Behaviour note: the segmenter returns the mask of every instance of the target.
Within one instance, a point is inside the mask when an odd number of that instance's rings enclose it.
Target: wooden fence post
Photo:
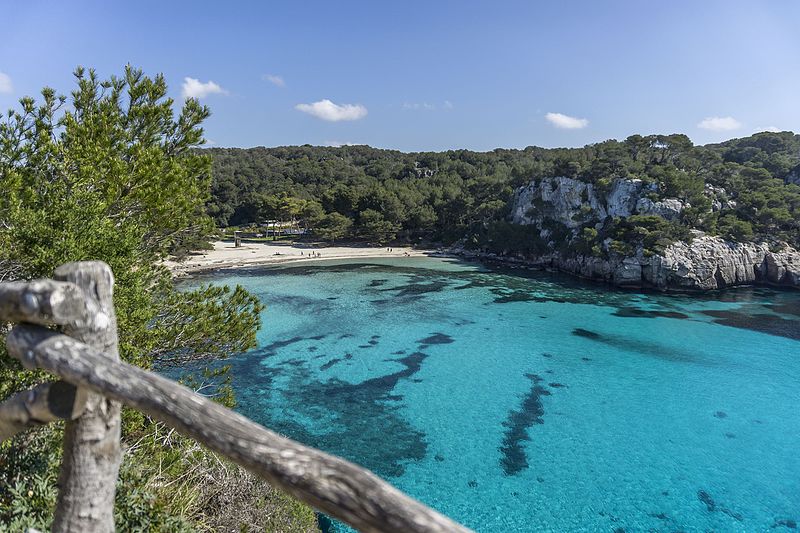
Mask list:
[[[121,459],[120,440],[120,404],[97,394],[89,393],[84,414],[77,419],[66,423],[63,461],[59,478],[59,494],[52,528],[54,532],[85,533],[100,533],[113,532],[115,528],[113,510],[118,472]],[[99,350],[111,359],[119,360],[116,318],[113,305],[113,274],[109,266],[101,261],[67,263],[55,270],[55,279],[74,283],[82,289],[89,311],[86,318],[63,327],[66,334]]]

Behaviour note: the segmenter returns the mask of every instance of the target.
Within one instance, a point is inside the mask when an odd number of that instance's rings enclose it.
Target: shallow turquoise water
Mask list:
[[[494,270],[471,264],[428,258],[361,262],[330,262],[221,274],[201,281],[244,285],[266,303],[258,349],[231,360],[240,411],[270,428],[366,466],[419,499],[479,531],[707,531],[781,531],[800,517],[800,293],[746,288],[701,298],[618,292],[549,275]]]

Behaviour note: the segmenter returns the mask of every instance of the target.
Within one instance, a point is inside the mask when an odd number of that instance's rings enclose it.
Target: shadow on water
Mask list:
[[[678,311],[660,310],[650,310],[631,307],[619,307],[613,314],[614,316],[626,318],[663,318],[684,319],[688,319],[689,315]]]

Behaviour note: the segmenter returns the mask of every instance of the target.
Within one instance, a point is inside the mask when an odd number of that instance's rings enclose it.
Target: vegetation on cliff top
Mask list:
[[[206,151],[213,159],[212,195],[207,209],[218,225],[246,225],[269,219],[297,217],[324,236],[330,231],[341,237],[379,242],[397,239],[413,242],[429,240],[448,244],[463,239],[471,246],[518,251],[541,251],[542,245],[528,228],[514,228],[506,219],[515,189],[546,177],[565,176],[591,183],[601,190],[610,187],[614,179],[640,179],[653,186],[652,201],[673,197],[689,205],[675,222],[649,217],[611,220],[595,235],[588,231],[569,244],[573,250],[586,245],[590,249],[609,236],[625,247],[643,243],[655,249],[674,240],[688,238],[688,230],[695,228],[733,240],[782,239],[800,246],[800,161],[800,137],[790,132],[759,134],[714,145],[694,146],[686,135],[634,135],[623,141],[612,140],[575,149],[549,149],[530,147],[520,150],[499,149],[485,153],[457,150],[438,153],[404,153],[361,146],[327,147],[307,146],[251,149],[213,148]]]

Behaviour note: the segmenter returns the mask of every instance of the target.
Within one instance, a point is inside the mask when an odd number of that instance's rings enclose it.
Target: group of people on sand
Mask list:
[[[410,257],[411,255],[409,252],[405,251],[403,253],[404,256]],[[393,248],[387,247],[387,249],[386,250],[391,253],[392,251],[393,253]]]
[[[308,257],[317,257],[317,258],[321,257],[321,253],[316,251],[310,251],[308,255],[310,256]],[[304,254],[304,253],[301,249],[301,256],[305,255]]]

